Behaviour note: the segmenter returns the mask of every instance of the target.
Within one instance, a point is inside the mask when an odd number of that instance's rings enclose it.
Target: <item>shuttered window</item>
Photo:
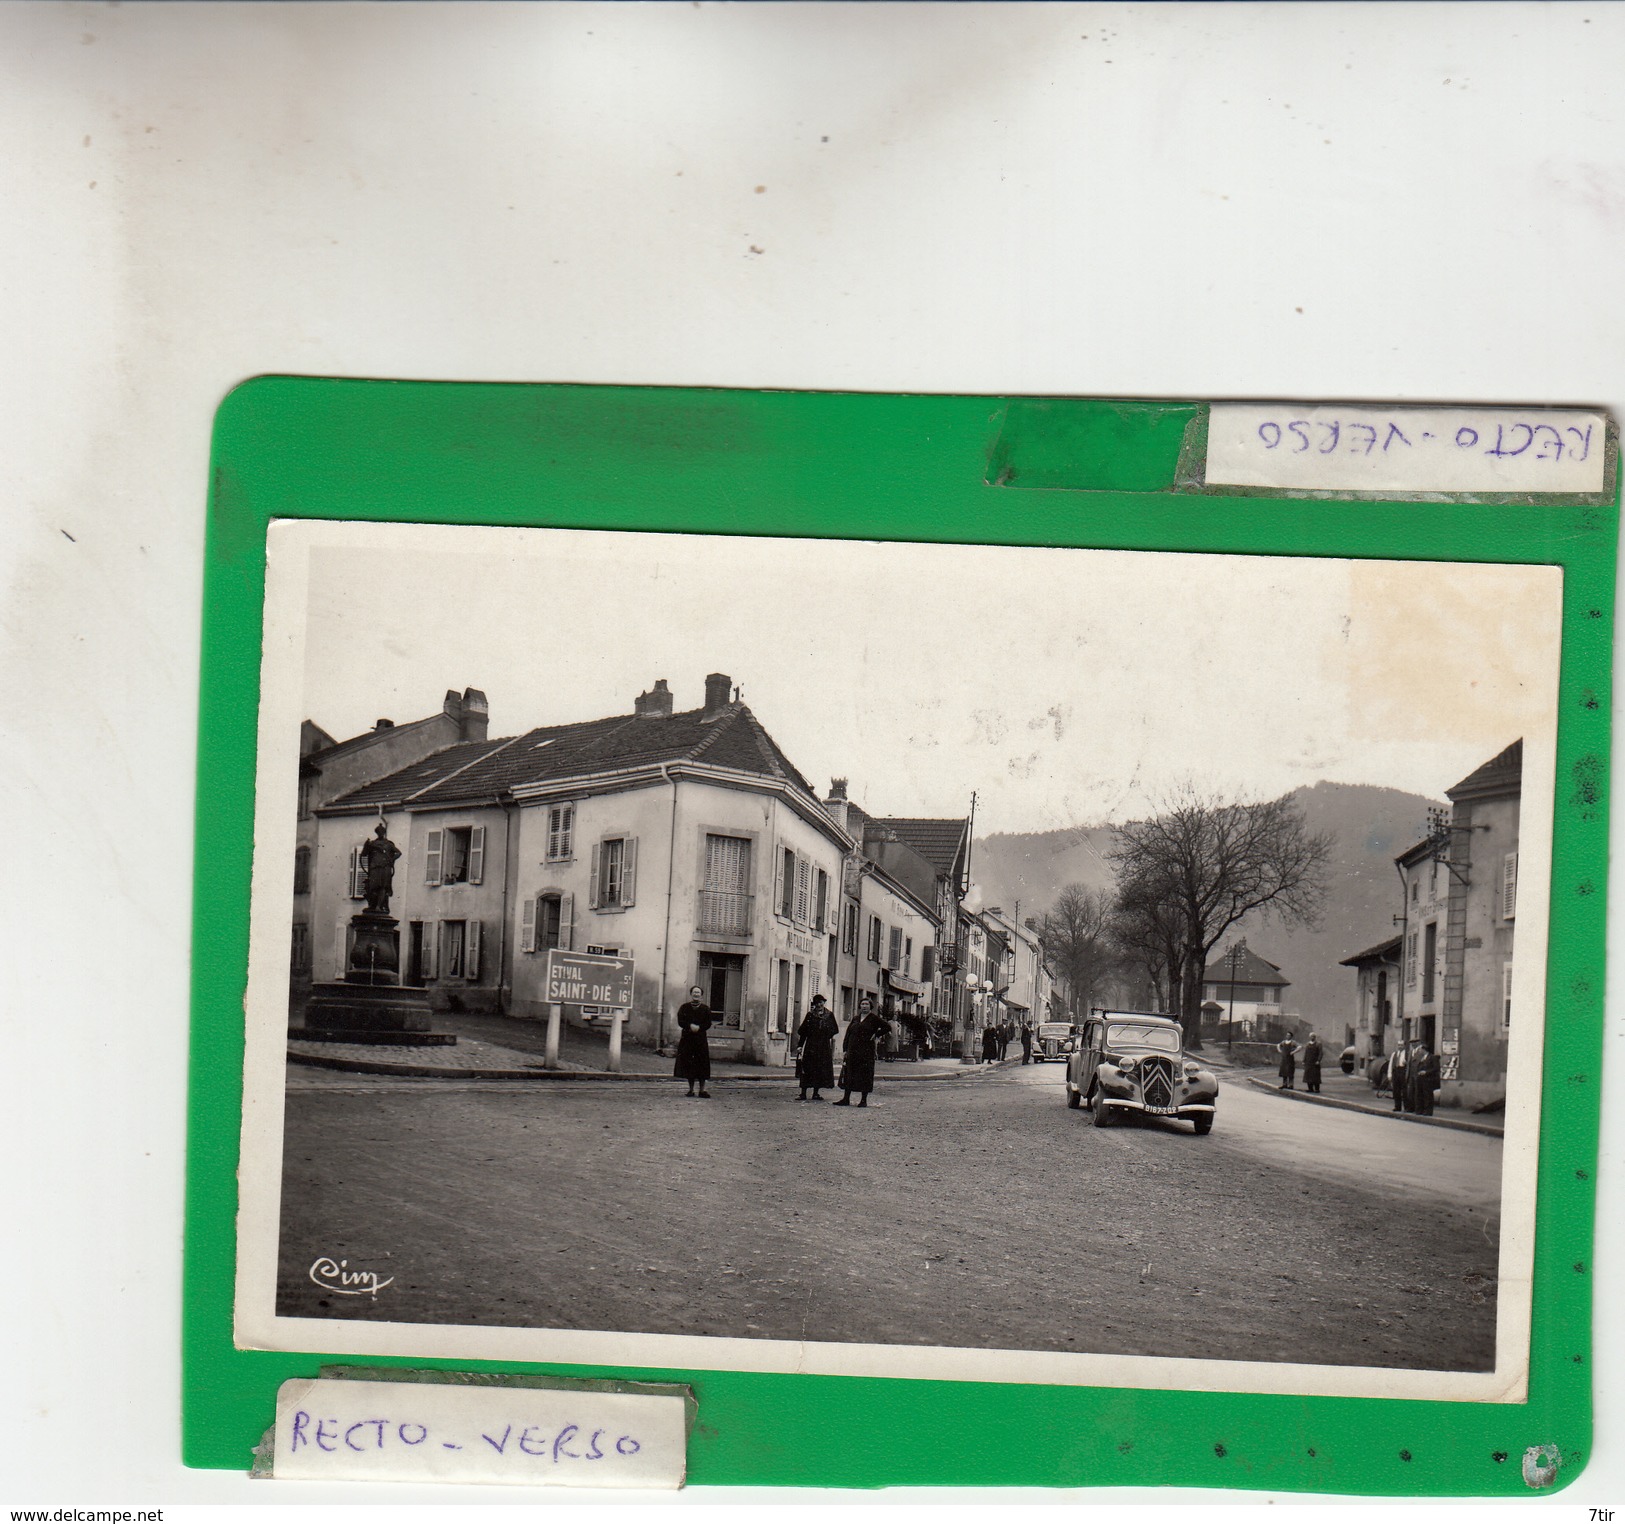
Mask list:
[[[750,841],[745,838],[708,834],[705,839],[705,890],[715,893],[741,895],[749,892],[750,856]]]
[[[361,846],[353,847],[349,857],[347,897],[352,900],[364,899],[365,879],[365,871],[361,864]]]
[[[546,856],[548,861],[564,861],[573,858],[573,804],[566,803],[551,807],[548,812],[548,826]]]
[[[1518,871],[1518,852],[1512,852],[1505,855],[1503,863],[1502,896],[1502,916],[1507,919],[1515,919]]]
[[[891,928],[889,938],[887,967],[894,970],[900,970],[902,965],[902,957],[903,935],[901,928]]]
[[[829,927],[829,893],[830,881],[827,872],[818,868],[816,878],[816,891],[813,926],[816,930],[823,931]]]
[[[811,868],[807,859],[798,856],[795,860],[795,893],[793,918],[798,924],[805,925],[809,923],[810,907],[810,882]]]
[[[470,919],[466,924],[465,955],[465,964],[464,977],[471,981],[477,981],[480,975],[482,934],[482,922]]]
[[[1510,961],[1503,964],[1503,981],[1501,1019],[1501,1030],[1503,1035],[1510,1032],[1512,1007],[1513,965]]]
[[[426,837],[426,864],[425,883],[437,886],[441,881],[444,831],[440,830],[430,830]]]

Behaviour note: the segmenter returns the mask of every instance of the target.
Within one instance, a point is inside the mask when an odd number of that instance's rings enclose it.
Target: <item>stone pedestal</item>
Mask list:
[[[455,1046],[455,1034],[433,1032],[426,992],[400,986],[399,970],[398,921],[382,912],[364,911],[352,917],[351,953],[344,981],[313,984],[305,1010],[303,1029],[290,1029],[290,1034],[303,1040],[398,1046]]]

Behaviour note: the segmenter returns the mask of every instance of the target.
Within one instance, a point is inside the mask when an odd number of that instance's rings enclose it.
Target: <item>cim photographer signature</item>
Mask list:
[[[377,1292],[393,1282],[394,1276],[380,1279],[378,1273],[368,1270],[351,1270],[346,1259],[335,1260],[325,1255],[316,1259],[309,1268],[308,1278],[323,1290],[343,1295],[368,1295],[376,1297]]]

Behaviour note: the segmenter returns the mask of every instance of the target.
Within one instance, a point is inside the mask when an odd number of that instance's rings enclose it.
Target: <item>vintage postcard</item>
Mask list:
[[[1544,566],[277,520],[268,537],[237,1288],[238,1345],[337,1353],[1507,1402],[1526,1395],[1563,572]]]

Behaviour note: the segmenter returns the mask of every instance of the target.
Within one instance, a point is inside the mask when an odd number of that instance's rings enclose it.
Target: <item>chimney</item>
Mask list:
[[[708,720],[717,718],[729,705],[732,688],[731,678],[727,674],[714,673],[707,675],[705,681],[705,696],[703,717]]]
[[[831,778],[828,802],[846,801],[848,797],[848,778]]]
[[[656,681],[652,689],[639,694],[635,700],[634,711],[635,716],[641,718],[669,718],[673,711],[673,696],[670,691],[666,680],[663,678]]]
[[[375,721],[374,731],[382,731],[394,728],[394,723],[392,719],[386,718],[380,718]]]
[[[489,715],[486,696],[480,689],[468,688],[460,695],[454,690],[447,690],[442,711],[457,722],[459,741],[485,741],[488,736]]]

